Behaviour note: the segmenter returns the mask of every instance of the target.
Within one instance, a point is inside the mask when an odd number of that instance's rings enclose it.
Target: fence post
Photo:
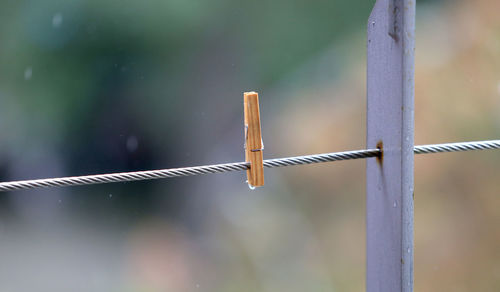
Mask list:
[[[415,36],[415,0],[377,0],[368,21],[367,66],[367,148],[381,147],[384,154],[379,158],[367,159],[367,207],[366,227],[367,244],[366,291],[413,291],[413,216],[414,212],[413,197],[414,100],[414,58]]]

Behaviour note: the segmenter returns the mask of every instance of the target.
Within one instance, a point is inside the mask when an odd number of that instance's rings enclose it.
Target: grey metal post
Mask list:
[[[377,0],[368,21],[367,70],[367,148],[381,147],[384,154],[379,158],[371,158],[367,160],[367,250],[366,283],[368,292],[381,291],[413,291],[413,216],[414,212],[413,197],[414,98],[414,58],[415,36],[415,0]]]

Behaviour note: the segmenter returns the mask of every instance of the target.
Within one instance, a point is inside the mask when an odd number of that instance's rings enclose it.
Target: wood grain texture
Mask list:
[[[260,117],[258,92],[244,92],[244,99],[245,133],[245,161],[251,163],[250,169],[247,172],[248,183],[252,186],[256,187],[264,185],[263,153],[263,145],[262,141]]]

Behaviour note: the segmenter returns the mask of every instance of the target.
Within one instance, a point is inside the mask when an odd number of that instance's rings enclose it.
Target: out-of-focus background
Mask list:
[[[365,148],[365,26],[374,0],[275,0],[271,1],[199,0],[124,1],[110,0],[49,0],[37,1],[1,0],[0,5],[0,181],[176,167],[239,161],[243,160],[243,91],[259,90],[266,158]],[[253,191],[247,189],[244,172],[163,180],[17,192],[0,193],[0,291],[365,291],[365,161],[348,162],[266,170],[266,186]],[[416,144],[491,139],[500,137],[500,2],[495,0],[417,1]],[[415,157],[415,291],[500,291],[500,152],[489,151],[419,156]]]

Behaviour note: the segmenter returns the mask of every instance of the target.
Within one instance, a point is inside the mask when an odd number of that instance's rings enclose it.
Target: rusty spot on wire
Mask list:
[[[383,142],[380,140],[378,143],[377,141],[376,148],[380,150],[380,151],[376,158],[378,163],[381,164],[383,163]]]

